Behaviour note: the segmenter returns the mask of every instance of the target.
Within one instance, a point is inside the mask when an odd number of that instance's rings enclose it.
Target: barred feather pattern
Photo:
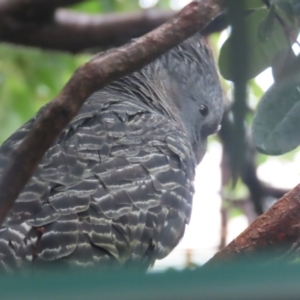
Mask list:
[[[116,96],[106,91],[100,91],[87,100],[77,116],[59,137],[55,144],[48,150],[35,173],[16,201],[13,208],[0,229],[0,268],[11,270],[58,260],[62,263],[80,266],[122,266],[135,262],[148,268],[156,259],[164,258],[178,243],[190,218],[193,193],[193,181],[196,162],[190,144],[182,127],[168,117],[127,99],[116,100]],[[11,154],[34,124],[38,116],[27,123],[10,137],[0,148],[0,171],[4,168],[10,158]]]
[[[217,129],[222,117],[223,109],[222,92],[212,55],[201,35],[197,34],[140,70],[120,79],[99,91],[86,100],[78,114],[61,134],[44,156],[33,176],[17,199],[11,211],[0,228],[0,269],[11,270],[43,266],[64,265],[84,267],[121,267],[135,264],[145,268],[169,254],[182,237],[191,214],[195,165],[200,162],[206,150],[207,136]],[[0,174],[11,158],[12,153],[24,138],[39,117],[41,112],[12,135],[0,148]],[[206,114],[200,111],[206,107]]]

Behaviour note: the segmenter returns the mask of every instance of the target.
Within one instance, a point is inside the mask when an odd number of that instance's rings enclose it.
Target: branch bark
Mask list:
[[[30,22],[20,22],[16,19],[7,16],[0,19],[0,40],[7,42],[37,47],[46,49],[66,51],[74,53],[98,47],[106,48],[123,45],[131,39],[141,36],[152,30],[165,22],[176,14],[172,11],[146,10],[142,12],[135,13],[119,14],[93,15],[86,14],[60,9],[55,14],[53,20],[42,23]]]
[[[50,0],[52,1],[46,0],[0,0],[0,15],[8,15],[6,14],[15,15],[23,15],[27,16],[37,13],[35,12],[46,11],[53,12],[56,8],[68,6],[85,1],[86,0]]]
[[[244,183],[247,187],[249,191],[250,196],[250,200],[252,203],[256,214],[261,215],[264,211],[264,200],[269,197],[272,197],[277,199],[282,197],[282,196],[289,191],[285,189],[280,189],[273,187],[268,186],[258,178],[257,173],[255,160],[256,156],[256,151],[253,146],[251,141],[248,138],[246,141],[246,150],[244,156],[243,168],[240,173],[241,178]],[[230,119],[228,114],[229,110],[224,113],[221,130],[219,132],[219,136],[222,142],[223,148],[222,171],[223,178],[223,186],[229,184],[231,176],[231,172],[229,160],[230,154],[233,159],[235,154],[229,152],[232,151],[232,139],[230,135],[232,135],[232,127]]]
[[[104,49],[125,44],[130,40],[141,36],[152,30],[165,22],[175,15],[175,11],[145,10],[139,13],[95,15],[74,12],[58,8],[85,1],[86,0],[0,0],[0,40],[11,43],[37,47],[44,49],[65,51],[75,53],[100,47]],[[208,35],[214,32],[222,30],[228,26],[227,15],[224,13],[218,16],[203,29],[203,35]]]
[[[300,184],[291,191],[285,195],[266,212],[259,217],[242,233],[228,245],[220,251],[216,253],[214,257],[206,264],[209,265],[228,260],[236,259],[240,257],[249,259],[254,258],[259,254],[263,253],[271,249],[271,248],[277,252],[271,257],[279,258],[286,255],[287,251],[299,246],[300,242]]]
[[[2,223],[8,212],[13,205],[15,200],[34,172],[37,166],[44,154],[64,128],[76,114],[85,100],[94,92],[120,77],[137,70],[149,63],[184,40],[203,28],[209,21],[217,16],[225,6],[224,0],[204,0],[202,1],[194,1],[189,4],[175,17],[171,20],[155,30],[133,42],[118,49],[112,50],[95,58],[78,69],[70,80],[62,90],[60,94],[50,103],[32,129],[16,150],[11,160],[4,170],[0,182],[0,223]]]

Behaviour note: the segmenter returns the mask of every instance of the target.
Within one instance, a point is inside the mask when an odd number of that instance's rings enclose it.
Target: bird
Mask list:
[[[201,161],[206,151],[207,137],[217,131],[223,115],[223,101],[221,85],[212,52],[205,38],[197,33],[141,69],[115,81],[91,95],[85,102],[77,114],[44,155],[32,177],[21,192],[0,228],[0,269],[9,272],[25,269],[32,270],[41,267],[60,266],[84,268],[93,267],[100,270],[108,268],[123,268],[133,266],[146,270],[158,260],[167,256],[181,240],[191,216],[194,187],[195,168]],[[0,147],[0,175],[11,158],[14,151],[30,131],[45,109],[44,106],[36,115],[7,139]]]

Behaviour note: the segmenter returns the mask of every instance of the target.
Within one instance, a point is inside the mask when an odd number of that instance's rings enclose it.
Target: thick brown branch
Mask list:
[[[126,46],[108,52],[96,58],[79,68],[57,97],[50,103],[33,128],[22,142],[15,152],[12,159],[3,172],[0,182],[0,223],[2,223],[5,217],[23,188],[32,175],[44,154],[55,140],[61,131],[70,121],[76,114],[83,103],[92,93],[122,76],[139,69],[147,64],[201,29],[212,19],[218,15],[224,6],[224,0],[204,0],[202,1],[193,1],[188,5],[174,18],[157,29]]]
[[[53,12],[56,8],[68,6],[74,4],[85,1],[86,0],[50,0],[52,1],[46,0],[0,0],[0,15],[25,15],[34,14],[40,11],[48,11]]]
[[[123,14],[92,15],[73,12],[61,9],[56,12],[54,20],[43,23],[21,22],[21,23],[16,20],[9,17],[0,19],[0,40],[13,43],[39,47],[45,49],[60,50],[74,53],[97,47],[106,48],[114,46],[119,46],[129,41],[129,40],[143,35],[165,22],[175,15],[175,12],[170,11],[148,10],[142,12]]]
[[[272,249],[276,257],[280,257],[284,255],[288,249],[290,249],[299,244],[300,238],[300,184],[299,184],[276,203],[265,213],[259,217],[241,234],[228,245],[220,251],[209,261],[208,265],[225,260],[234,259],[240,257],[245,257],[249,258],[254,257],[258,254],[268,250],[272,247]]]
[[[66,51],[74,53],[95,48],[108,48],[122,45],[129,41],[130,39],[140,37],[168,20],[175,15],[175,11],[145,10],[137,13],[117,14],[93,15],[69,11],[61,9],[54,11],[56,7],[73,4],[81,0],[58,0],[54,1],[22,0],[12,0],[12,2],[4,0],[0,1],[0,40],[11,43],[37,47],[45,49]],[[211,22],[203,29],[203,34],[207,35],[213,32],[222,30],[228,26],[228,21],[224,12]]]

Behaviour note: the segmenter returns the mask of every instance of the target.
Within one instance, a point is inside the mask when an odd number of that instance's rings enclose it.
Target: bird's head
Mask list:
[[[205,41],[200,34],[196,34],[163,56],[162,59],[167,75],[164,85],[175,114],[179,114],[181,120],[191,143],[198,163],[202,160],[206,150],[207,139],[208,135],[215,133],[217,130],[221,121],[223,113],[223,97],[218,75],[216,69],[214,60],[210,49]]]
[[[132,94],[137,96],[139,102],[143,101],[147,105],[151,108],[170,116],[182,125],[193,148],[197,162],[200,163],[206,151],[207,137],[217,131],[223,114],[223,97],[218,75],[216,70],[215,63],[211,51],[203,37],[198,33],[188,39],[162,56],[139,71],[118,80],[114,85],[119,87],[129,87]]]

